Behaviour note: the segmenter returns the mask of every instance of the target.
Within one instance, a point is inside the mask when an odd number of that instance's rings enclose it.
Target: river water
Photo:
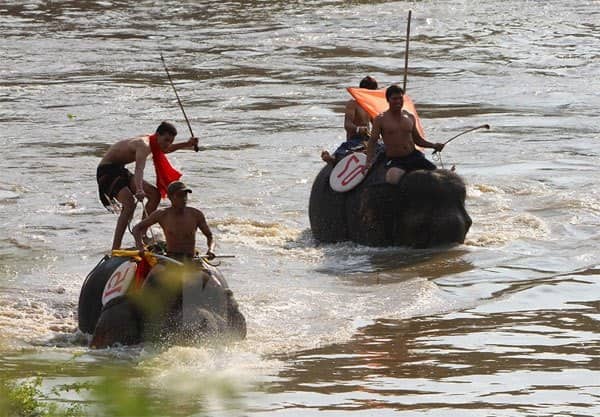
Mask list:
[[[45,387],[93,379],[103,367],[119,366],[136,378],[143,374],[150,391],[176,390],[191,415],[204,408],[210,415],[285,416],[339,415],[374,416],[600,416],[600,220],[598,152],[600,94],[600,1],[324,1],[153,1],[3,0],[0,5],[0,119],[3,133],[0,137],[0,377],[11,380],[42,375]],[[190,204],[203,210],[217,239],[219,253],[236,255],[221,265],[248,321],[248,340],[229,346],[112,349],[100,352],[88,352],[75,330],[78,292],[87,273],[109,249],[116,217],[105,211],[96,197],[95,168],[108,146],[119,139],[152,132],[163,119],[174,121],[183,140],[190,136],[159,59],[163,52],[195,133],[200,139],[200,152],[180,151],[169,156],[193,190]],[[307,213],[310,184],[321,167],[320,150],[335,148],[343,139],[343,107],[349,96],[345,90],[370,73],[384,86],[403,80],[407,10],[413,9],[407,90],[417,105],[429,140],[441,142],[468,128],[489,122],[491,131],[470,133],[450,143],[443,153],[444,165],[454,164],[468,185],[467,209],[474,221],[464,246],[423,251],[400,248],[368,248],[348,243],[319,246],[312,240]],[[219,384],[230,386],[236,400],[220,395]]]

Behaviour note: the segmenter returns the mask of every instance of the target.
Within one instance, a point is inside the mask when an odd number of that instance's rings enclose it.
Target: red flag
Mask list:
[[[375,118],[375,117],[389,108],[389,105],[386,99],[385,94],[386,89],[374,90],[361,88],[349,87],[348,91],[362,108],[368,113],[371,118]],[[416,121],[417,129],[420,135],[425,138],[424,130],[413,102],[409,96],[405,93],[403,108],[414,115]]]
[[[172,166],[157,142],[157,134],[153,134],[149,136],[150,145],[156,174],[157,187],[160,192],[162,198],[165,198],[167,194],[167,188],[170,183],[179,179],[183,175]]]

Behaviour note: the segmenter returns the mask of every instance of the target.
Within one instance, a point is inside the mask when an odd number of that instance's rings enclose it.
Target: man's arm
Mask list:
[[[150,147],[146,142],[140,139],[134,142],[135,154],[135,163],[134,178],[135,190],[132,190],[138,200],[141,201],[145,198],[145,194],[143,190],[143,184],[144,170],[146,162],[148,156],[151,152]]]
[[[345,110],[344,127],[346,131],[349,136],[354,136],[357,132],[358,126],[354,124],[354,121],[356,109],[356,102],[351,100],[346,103]]]
[[[441,151],[444,147],[444,143],[433,143],[426,140],[421,136],[417,128],[417,124],[414,115],[408,113],[413,123],[412,136],[414,143],[419,146],[427,148],[433,148],[437,152]]]
[[[377,143],[381,134],[382,115],[378,115],[373,121],[373,125],[371,134],[367,143],[367,158],[366,165],[369,170],[373,161],[375,150]]]
[[[215,257],[214,250],[215,242],[214,242],[212,233],[206,221],[205,217],[201,211],[197,209],[197,226],[205,236],[207,240],[207,250],[206,255],[211,259]]]
[[[194,137],[192,137],[186,141],[175,144],[175,143],[171,144],[165,152],[165,153],[169,153],[173,152],[177,150],[190,148],[191,149],[195,149],[195,148],[198,144],[198,138]]]
[[[131,231],[135,239],[136,246],[140,252],[144,250],[143,238],[148,228],[159,221],[162,214],[164,210],[157,210],[144,219],[139,223],[135,225]]]

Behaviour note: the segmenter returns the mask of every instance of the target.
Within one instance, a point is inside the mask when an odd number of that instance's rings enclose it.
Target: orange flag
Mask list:
[[[389,105],[385,97],[385,93],[386,89],[374,90],[366,89],[362,88],[348,87],[347,90],[362,108],[368,113],[371,118],[375,118],[375,117],[389,108]],[[405,93],[403,108],[415,116],[418,131],[421,136],[425,138],[424,130],[416,110],[413,102],[409,96]]]

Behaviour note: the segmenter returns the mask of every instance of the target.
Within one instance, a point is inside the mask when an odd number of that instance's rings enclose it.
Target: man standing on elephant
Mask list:
[[[332,155],[328,151],[322,150],[321,157],[325,162],[334,164],[354,150],[364,148],[364,142],[368,141],[370,120],[369,114],[353,99],[350,99],[346,104],[345,108],[344,127],[346,131],[346,141],[341,144]],[[372,76],[366,76],[360,81],[359,88],[363,88],[371,90],[375,90],[379,87],[377,81]]]
[[[380,114],[374,119],[372,132],[367,145],[367,161],[366,166],[370,168],[374,160],[375,148],[380,137],[381,137],[385,146],[386,162],[386,183],[397,184],[405,173],[419,169],[432,170],[437,169],[435,165],[426,159],[423,153],[417,149],[415,145],[427,148],[432,148],[439,152],[444,148],[444,144],[427,142],[419,133],[414,115],[403,109],[404,99],[404,91],[397,85],[392,85],[386,89],[386,99],[389,104],[389,109]]]
[[[122,140],[110,146],[97,168],[97,179],[100,199],[104,206],[109,209],[113,206],[115,198],[121,205],[121,210],[114,233],[112,249],[119,249],[127,226],[131,219],[135,210],[136,202],[148,198],[144,213],[150,214],[157,209],[161,196],[165,198],[167,185],[181,177],[181,173],[171,166],[165,155],[176,150],[188,148],[193,149],[198,145],[198,138],[191,138],[185,142],[173,144],[177,131],[171,123],[162,122],[153,134]],[[144,181],[144,169],[147,157],[152,154],[157,180],[157,188]],[[133,174],[124,167],[131,162],[135,162],[135,170]]]
[[[209,259],[214,258],[214,242],[212,233],[207,223],[204,215],[200,210],[187,206],[188,194],[192,192],[182,181],[174,181],[167,187],[167,194],[172,207],[157,210],[144,219],[131,230],[135,238],[137,247],[142,253],[145,249],[142,238],[148,228],[158,222],[165,234],[167,247],[167,256],[183,261],[194,258],[195,252],[195,235],[198,228],[206,236],[208,249],[206,253]]]

